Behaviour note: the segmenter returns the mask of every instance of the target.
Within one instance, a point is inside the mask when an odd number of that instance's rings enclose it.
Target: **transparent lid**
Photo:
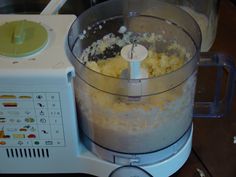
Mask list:
[[[153,0],[144,1],[140,0],[112,0],[93,7],[85,12],[75,20],[69,32],[68,42],[71,53],[70,59],[76,70],[76,74],[88,84],[98,89],[108,93],[126,96],[144,96],[164,92],[180,84],[188,78],[196,68],[201,40],[201,34],[198,26],[191,16],[175,6]],[[131,60],[127,59],[126,55],[131,56]]]

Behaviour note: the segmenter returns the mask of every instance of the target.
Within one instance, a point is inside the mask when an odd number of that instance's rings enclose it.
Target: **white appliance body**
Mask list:
[[[0,15],[0,25],[10,21],[23,20],[38,22],[46,28],[48,33],[48,43],[44,49],[37,53],[31,56],[20,58],[13,58],[0,56],[0,161],[0,174],[9,173],[86,173],[101,177],[108,177],[112,172],[113,176],[143,176],[141,168],[146,171],[154,177],[165,177],[169,176],[179,169],[186,162],[191,150],[192,131],[185,144],[180,150],[170,157],[155,164],[143,166],[134,169],[129,172],[122,170],[121,165],[108,162],[98,158],[85,148],[80,141],[75,105],[73,89],[73,83],[74,69],[68,59],[67,52],[67,36],[69,28],[76,17],[72,15]],[[123,162],[130,161],[124,158]],[[172,147],[171,151],[174,151],[174,147]],[[113,171],[119,171],[119,174]]]

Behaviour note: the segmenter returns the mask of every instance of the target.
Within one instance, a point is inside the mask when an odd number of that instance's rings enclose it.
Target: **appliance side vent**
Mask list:
[[[6,148],[6,154],[8,158],[48,158],[50,157],[49,152],[50,151],[46,148]]]

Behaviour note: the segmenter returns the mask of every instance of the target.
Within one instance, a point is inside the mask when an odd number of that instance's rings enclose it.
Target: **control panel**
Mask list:
[[[65,146],[65,142],[63,126],[63,122],[60,102],[60,93],[54,92],[46,92],[36,93],[30,92],[32,93],[0,93],[0,147],[15,147],[24,146],[28,147],[43,146]]]

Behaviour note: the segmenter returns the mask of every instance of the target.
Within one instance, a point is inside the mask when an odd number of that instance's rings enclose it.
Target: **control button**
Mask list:
[[[60,139],[64,138],[63,131],[63,127],[61,126],[51,126],[52,136],[52,137],[56,139]]]
[[[59,99],[59,94],[57,93],[48,93],[46,94],[47,98],[47,101],[58,101]]]
[[[56,140],[55,142],[54,140],[54,145],[59,146],[64,146],[64,140]]]
[[[55,109],[57,110],[50,110],[49,112],[49,116],[52,117],[61,117],[61,113],[60,109]]]
[[[62,119],[57,117],[54,117],[50,118],[50,124],[53,125],[61,125],[62,123]]]
[[[60,103],[58,102],[53,102],[55,101],[51,102],[53,101],[48,101],[48,108],[51,109],[60,109]]]
[[[120,167],[114,170],[109,176],[110,177],[154,177],[151,175],[143,169],[139,167],[135,166],[122,166],[124,167]]]

